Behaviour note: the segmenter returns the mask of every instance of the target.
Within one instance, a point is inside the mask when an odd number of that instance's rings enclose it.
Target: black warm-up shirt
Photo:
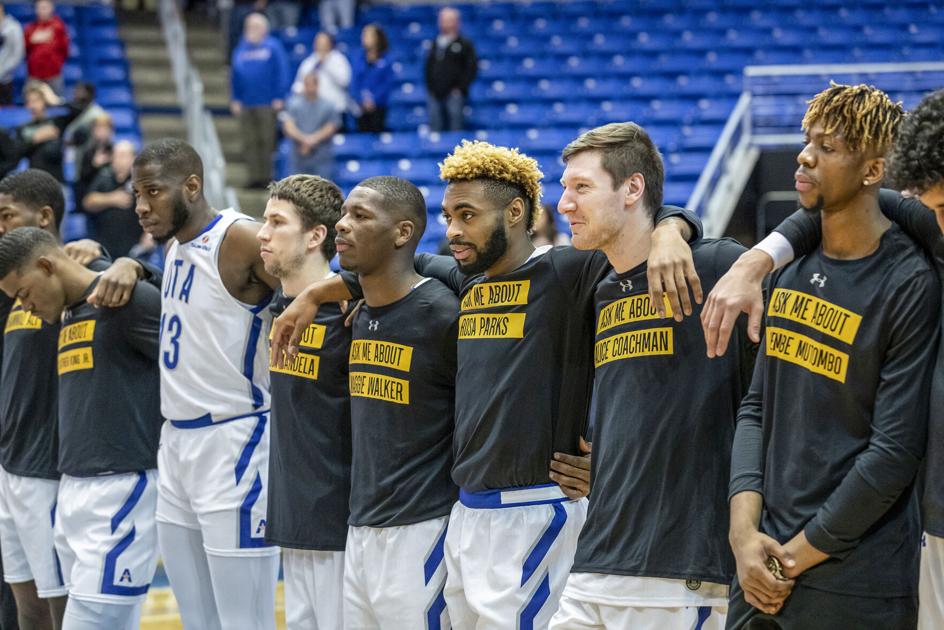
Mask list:
[[[944,352],[939,345],[932,381],[929,411],[928,436],[922,488],[922,510],[924,530],[935,536],[944,537]],[[881,210],[888,218],[895,222],[928,253],[935,265],[940,280],[944,279],[944,240],[933,212],[914,198],[907,198],[892,190],[882,190],[880,197]],[[821,227],[819,216],[799,211],[783,222],[776,230],[785,236],[792,246],[796,255],[803,255],[815,250],[821,239]],[[940,322],[944,334],[944,317]]]
[[[350,524],[354,526],[387,527],[407,525],[447,515],[458,497],[458,490],[451,479],[456,367],[457,298],[452,291],[436,280],[426,278],[399,301],[380,307],[362,306],[355,319],[349,357],[349,381],[353,451],[350,508]]]
[[[0,376],[0,463],[6,471],[19,476],[50,479],[58,479],[58,423],[56,358],[60,327],[59,323],[49,324],[23,310],[19,302],[2,296],[10,306],[9,315],[5,318],[3,364]],[[103,271],[111,263],[104,258],[98,258],[88,266],[93,271]]]
[[[726,354],[709,360],[700,319],[700,305],[680,323],[673,320],[666,300],[667,318],[660,318],[649,297],[645,263],[622,274],[611,271],[596,289],[596,338],[594,356],[592,489],[587,520],[580,535],[572,571],[730,583],[736,569],[727,539],[729,515],[727,496],[731,450],[738,406],[751,378],[755,349],[742,325],[737,327]],[[733,240],[701,240],[692,247],[695,268],[707,292],[746,249]]]
[[[798,584],[835,593],[869,597],[911,596],[916,592],[920,527],[914,480],[925,447],[930,379],[938,339],[940,294],[937,278],[920,250],[894,225],[882,237],[878,250],[859,260],[832,260],[820,250],[794,261],[773,277],[766,316],[765,337],[750,389],[740,409],[732,458],[731,495],[744,491],[759,491],[765,500],[759,529],[784,544],[802,530],[811,544],[831,558],[798,576]]]
[[[602,252],[579,251],[571,247],[538,248],[524,264],[507,274],[487,278],[482,275],[464,276],[452,257],[421,254],[416,259],[417,272],[441,280],[460,296],[456,390],[455,461],[452,478],[462,488],[472,492],[550,483],[549,464],[554,452],[579,454],[578,441],[587,424],[593,378],[594,296],[596,285],[612,268]],[[665,205],[655,214],[656,223],[673,216],[685,219],[693,229],[692,242],[701,237],[702,225],[697,216],[685,209]],[[353,296],[361,296],[354,274],[341,274]]]
[[[348,358],[352,330],[344,325],[345,315],[337,304],[324,304],[301,338],[298,356],[290,366],[271,369],[271,445],[267,513],[266,542],[288,548],[343,552],[346,540],[351,480],[351,424],[348,385]],[[294,299],[278,292],[270,309],[274,318],[282,313]]]
[[[84,301],[97,285],[97,278],[77,302],[64,312],[58,343],[57,369],[59,377],[59,471],[72,476],[84,476],[149,470],[157,467],[157,450],[161,426],[158,358],[159,354],[160,292],[155,286],[139,281],[134,287],[130,301],[120,308],[95,308]]]

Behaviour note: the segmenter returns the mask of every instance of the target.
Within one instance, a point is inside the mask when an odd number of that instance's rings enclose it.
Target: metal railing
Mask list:
[[[159,11],[161,26],[169,56],[178,99],[187,131],[188,142],[195,148],[202,158],[204,167],[204,194],[211,204],[218,208],[231,207],[239,210],[238,200],[234,190],[226,185],[226,162],[212,116],[205,105],[203,82],[187,55],[186,32],[175,0],[160,0]]]
[[[752,171],[761,147],[799,145],[801,141],[800,122],[806,109],[806,100],[828,85],[830,80],[850,84],[867,83],[884,90],[894,97],[904,99],[906,109],[914,106],[924,93],[944,87],[944,62],[750,66],[744,68],[744,89],[721,134],[686,206],[701,215],[707,236],[721,236]]]

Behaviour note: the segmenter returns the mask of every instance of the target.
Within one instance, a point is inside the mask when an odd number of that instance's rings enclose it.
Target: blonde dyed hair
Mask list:
[[[440,178],[447,182],[483,180],[487,182],[496,182],[518,190],[522,193],[528,214],[527,229],[533,228],[534,222],[543,210],[541,199],[543,174],[536,160],[521,152],[517,149],[493,145],[487,142],[463,140],[445,159],[440,165]]]
[[[830,87],[818,94],[808,102],[809,106],[802,122],[802,129],[808,132],[815,123],[821,123],[826,134],[841,136],[850,151],[855,153],[870,152],[879,155],[885,155],[894,143],[904,112],[901,102],[893,102],[886,93],[872,86],[861,84],[853,86],[830,82]]]

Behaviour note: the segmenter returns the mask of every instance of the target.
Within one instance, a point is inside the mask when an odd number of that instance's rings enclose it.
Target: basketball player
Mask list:
[[[944,157],[940,152],[944,137],[944,91],[938,91],[925,98],[902,122],[889,162],[889,179],[896,188],[917,196],[921,202],[883,190],[880,199],[883,213],[897,223],[933,257],[940,275],[944,270]],[[944,457],[939,446],[944,438],[944,354],[939,352],[933,378],[924,483],[922,557],[919,587],[919,629],[924,630],[940,627],[944,621],[944,545],[944,498],[940,481],[944,476]],[[770,271],[792,260],[795,254],[806,255],[820,245],[821,229],[817,217],[799,211],[739,261],[741,273],[732,273],[726,280],[727,284],[711,293],[708,304],[714,308],[716,318],[706,323],[706,331],[718,336],[718,345],[726,342],[718,320],[736,316],[742,309],[754,316],[752,304],[760,293],[761,279]]]
[[[23,630],[51,628],[61,623],[66,604],[66,590],[59,574],[54,546],[52,513],[59,487],[58,455],[57,380],[55,364],[59,322],[48,324],[26,312],[20,303],[0,295],[9,315],[4,317],[4,360],[0,386],[0,543],[5,559],[4,579],[13,584],[14,596],[18,602],[19,624]],[[6,176],[0,183],[0,236],[18,227],[36,227],[46,230],[57,241],[65,207],[61,184],[45,171],[30,169]],[[106,270],[99,282],[118,288],[119,300],[107,304],[119,306],[126,302],[143,266],[124,257],[109,267],[109,262],[101,257],[101,248],[94,244],[98,252],[88,264],[96,272]]]
[[[587,131],[564,149],[563,195],[557,208],[571,222],[574,246],[580,250],[599,249],[605,254],[613,268],[596,287],[596,326],[593,428],[594,435],[593,486],[586,523],[581,531],[573,568],[551,627],[561,629],[617,628],[690,629],[723,628],[734,564],[726,538],[728,526],[727,491],[735,416],[753,367],[753,345],[740,333],[728,354],[711,365],[704,355],[704,338],[697,319],[687,318],[681,322],[660,318],[647,293],[646,260],[651,249],[655,210],[662,206],[663,162],[645,130],[633,123],[615,123]],[[695,270],[708,290],[745,249],[731,240],[701,240],[692,245]],[[687,396],[676,396],[680,384],[686,387]]]
[[[158,537],[165,565],[185,625],[188,629],[275,630],[274,601],[278,567],[278,548],[264,542],[269,445],[269,374],[264,331],[269,317],[266,310],[278,281],[264,270],[256,235],[261,225],[234,210],[215,211],[203,196],[202,162],[190,144],[168,138],[146,146],[137,157],[132,170],[137,213],[142,227],[161,243],[174,238],[167,252],[162,298],[161,411],[168,422],[163,426],[159,459]]]
[[[920,525],[914,482],[926,437],[929,386],[938,333],[940,292],[935,274],[914,244],[879,212],[879,186],[903,110],[882,92],[871,87],[833,85],[813,98],[802,123],[808,141],[798,157],[797,186],[801,206],[822,213],[823,248],[793,262],[772,278],[765,340],[749,393],[741,405],[732,456],[730,538],[738,566],[738,581],[731,590],[728,628],[913,628],[917,621],[918,544]],[[775,556],[773,570],[796,582],[786,599],[758,588],[753,579],[771,555]]]
[[[344,627],[342,615],[342,588],[350,490],[351,436],[347,365],[351,332],[344,324],[345,314],[337,304],[325,304],[305,333],[302,351],[291,366],[271,369],[272,415],[266,541],[282,548],[287,630],[331,630]],[[264,224],[257,234],[266,271],[281,280],[281,290],[277,293],[270,311],[276,316],[309,284],[332,275],[328,263],[335,255],[335,229],[343,201],[341,190],[333,183],[314,175],[293,175],[270,186]]]
[[[450,477],[454,418],[458,301],[454,293],[437,280],[420,277],[414,270],[414,253],[426,226],[426,206],[421,192],[411,183],[398,177],[375,177],[362,181],[345,200],[335,239],[342,268],[358,273],[365,300],[353,322],[349,368],[353,455],[350,505],[351,511],[344,570],[345,624],[350,629],[450,628],[443,592],[446,569],[442,559],[448,516],[458,492]]]
[[[575,456],[585,427],[592,379],[593,297],[596,284],[609,271],[605,256],[563,248],[533,248],[528,233],[540,206],[541,174],[536,162],[518,151],[481,142],[464,143],[445,159],[440,175],[448,183],[443,204],[454,261],[441,257],[419,256],[418,273],[440,278],[461,296],[456,393],[455,463],[451,475],[460,488],[460,499],[452,511],[445,546],[447,573],[446,597],[452,622],[456,628],[506,628],[512,619],[522,628],[546,628],[557,604],[572,562],[577,538],[585,517],[586,501],[567,495],[546,463],[558,454]],[[670,218],[657,237],[671,249],[689,251],[679,232],[691,230],[679,214],[696,224],[698,219],[680,209],[660,209],[657,219]],[[304,303],[318,302],[316,289],[277,320],[273,342],[288,342],[294,318],[305,319]],[[678,282],[696,275],[682,272],[679,264]]]
[[[140,607],[156,568],[157,546],[155,522],[158,438],[162,419],[159,412],[159,375],[157,366],[160,301],[158,288],[140,281],[131,292],[131,300],[122,308],[96,308],[85,301],[99,280],[98,275],[67,256],[50,233],[37,227],[18,228],[0,238],[0,287],[9,296],[19,299],[27,313],[50,324],[63,321],[58,343],[59,406],[59,469],[63,474],[56,503],[50,515],[55,522],[56,548],[61,559],[61,574],[70,592],[62,627],[66,630],[133,629],[139,621]]]

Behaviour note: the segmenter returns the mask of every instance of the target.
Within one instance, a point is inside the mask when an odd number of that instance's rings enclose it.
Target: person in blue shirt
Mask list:
[[[248,173],[248,187],[253,188],[265,188],[271,179],[272,161],[276,137],[276,112],[282,109],[291,78],[286,53],[281,43],[269,34],[270,29],[268,20],[262,13],[252,13],[245,19],[243,38],[233,52],[231,67],[232,100],[230,105],[231,113],[239,118]]]
[[[354,113],[357,119],[358,130],[364,132],[379,132],[384,131],[388,103],[394,87],[395,76],[387,52],[389,47],[388,38],[379,25],[373,23],[365,26],[361,33],[362,51],[354,57],[352,65],[353,76],[350,89],[351,95],[354,102]]]

